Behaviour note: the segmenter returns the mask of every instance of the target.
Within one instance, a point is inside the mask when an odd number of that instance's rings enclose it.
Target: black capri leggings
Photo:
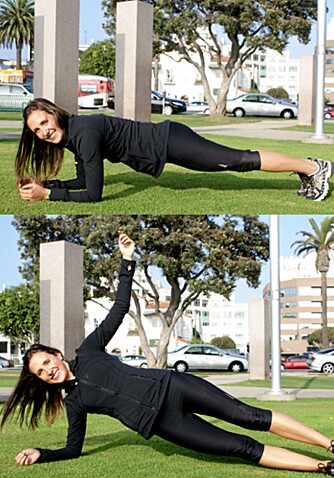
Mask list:
[[[190,128],[182,124],[171,121],[167,152],[167,162],[193,170],[211,172],[228,170],[232,170],[242,172],[254,170],[259,170],[261,165],[260,156],[257,151],[243,150],[233,149],[216,143],[206,139],[197,134]]]
[[[247,429],[266,431],[270,429],[272,418],[272,411],[249,406],[241,402],[210,383],[195,376],[180,373],[172,371],[167,397],[162,409],[154,431],[156,435],[178,445],[203,453],[225,456],[234,456],[258,463],[262,456],[264,449],[264,445],[247,436],[226,431],[211,424],[194,414],[199,414],[214,417]]]

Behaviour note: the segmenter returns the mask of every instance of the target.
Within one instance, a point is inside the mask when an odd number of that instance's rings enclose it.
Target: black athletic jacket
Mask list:
[[[157,124],[145,123],[107,116],[102,114],[82,116],[73,115],[69,118],[68,133],[68,138],[65,148],[71,151],[75,156],[77,178],[66,181],[48,181],[45,186],[51,189],[49,200],[57,200],[83,202],[96,202],[101,200],[104,180],[103,167],[103,160],[106,159],[113,163],[122,162],[137,171],[157,177],[161,174],[166,160],[170,121],[166,121]],[[82,190],[73,192],[69,190]]]
[[[119,284],[115,302],[105,319],[95,331],[90,334],[76,351],[76,358],[70,362],[70,367],[76,379],[65,383],[65,391],[67,395],[65,400],[68,422],[68,433],[66,447],[57,450],[39,449],[41,456],[37,462],[46,462],[80,457],[86,430],[86,418],[88,413],[104,414],[118,419],[126,426],[136,431],[147,439],[153,435],[153,427],[167,390],[171,372],[167,370],[134,368],[121,362],[117,357],[108,354],[104,351],[107,344],[116,332],[129,308],[131,292],[131,286],[135,265],[133,261],[122,260],[119,278]]]

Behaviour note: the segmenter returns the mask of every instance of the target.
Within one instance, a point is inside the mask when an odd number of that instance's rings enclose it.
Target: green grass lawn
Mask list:
[[[13,422],[6,426],[2,433],[0,461],[1,478],[72,478],[76,476],[83,478],[107,478],[111,477],[130,478],[147,478],[155,476],[159,478],[208,478],[224,476],[231,476],[235,478],[256,477],[295,478],[316,476],[314,474],[266,469],[235,458],[210,456],[193,452],[169,443],[155,436],[147,442],[135,433],[127,429],[114,419],[96,415],[89,415],[87,431],[83,454],[80,459],[22,467],[15,464],[14,456],[23,449],[30,447],[51,448],[57,449],[65,445],[67,425],[65,418],[59,418],[50,429],[43,424],[37,431],[20,430],[19,425]],[[333,436],[334,411],[332,401],[328,399],[301,399],[294,402],[259,402],[248,399],[247,403],[288,414],[327,435]],[[268,445],[284,447],[296,452],[309,455],[321,461],[330,460],[332,456],[324,450],[306,444],[288,441],[267,433],[247,431],[249,435]],[[210,419],[214,424],[239,433],[241,429],[214,419]]]
[[[1,169],[0,214],[7,214],[79,214],[219,214],[223,213],[236,214],[327,214],[333,212],[333,198],[331,194],[324,202],[315,203],[297,196],[296,192],[300,183],[298,176],[287,173],[273,173],[255,172],[241,173],[225,172],[221,174],[194,172],[175,166],[167,165],[161,177],[157,179],[133,171],[124,165],[105,162],[105,183],[102,202],[94,204],[89,203],[57,202],[46,201],[30,202],[22,201],[15,186],[13,167],[18,143],[17,140],[3,140],[0,144]],[[272,150],[303,158],[310,156],[333,160],[333,145],[304,144],[296,141],[280,141],[252,139],[251,146],[248,138],[222,137],[215,135],[208,135],[208,139],[233,147]],[[74,161],[71,154],[67,152],[59,179],[69,179],[75,177]]]

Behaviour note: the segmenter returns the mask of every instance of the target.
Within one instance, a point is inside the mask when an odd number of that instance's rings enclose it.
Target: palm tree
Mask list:
[[[0,3],[0,45],[12,48],[13,44],[16,46],[16,69],[22,69],[22,49],[25,44],[33,45],[34,31],[34,0],[2,0]]]
[[[297,234],[301,234],[307,239],[295,241],[291,246],[296,246],[295,253],[298,255],[305,253],[306,255],[314,250],[316,253],[316,259],[315,263],[316,269],[321,275],[321,290],[322,312],[322,344],[324,348],[329,348],[327,316],[327,273],[329,269],[330,259],[329,251],[334,248],[334,233],[333,229],[334,225],[334,217],[326,217],[322,222],[319,228],[314,219],[310,219],[309,221],[314,232],[301,231]]]

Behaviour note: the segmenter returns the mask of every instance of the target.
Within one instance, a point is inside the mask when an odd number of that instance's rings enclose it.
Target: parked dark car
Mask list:
[[[151,101],[152,109],[152,113],[162,113],[166,115],[170,115],[173,114],[186,112],[187,106],[185,101],[164,96],[162,93],[152,90]]]
[[[153,90],[151,94],[151,112],[153,113],[169,115],[178,113],[182,113],[187,110],[186,101],[166,97],[165,98],[163,94]],[[115,106],[115,94],[111,93],[108,98],[108,107],[114,110]]]
[[[9,359],[7,359],[3,357],[0,356],[0,368],[5,368],[14,367],[14,366],[13,362]]]

